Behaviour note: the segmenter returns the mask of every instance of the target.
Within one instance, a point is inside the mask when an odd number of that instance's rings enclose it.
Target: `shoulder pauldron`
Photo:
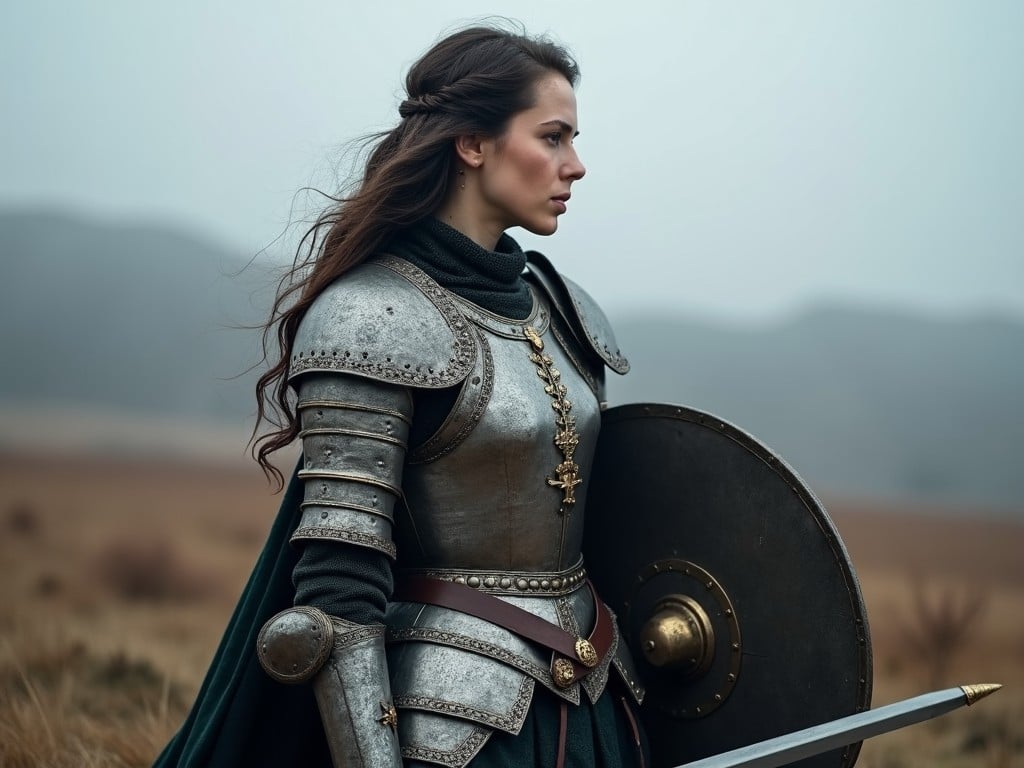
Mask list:
[[[591,350],[612,370],[620,374],[626,374],[630,368],[628,360],[622,355],[615,340],[611,325],[601,308],[580,286],[558,273],[548,259],[538,252],[530,250],[527,254],[530,271],[527,278],[546,295],[581,343]]]
[[[472,367],[477,353],[475,337],[469,323],[446,291],[420,270],[404,260],[385,255],[355,267],[324,290],[308,309],[296,333],[289,369],[289,378],[313,371],[338,371],[386,382],[419,388],[438,389],[453,386],[465,379]]]

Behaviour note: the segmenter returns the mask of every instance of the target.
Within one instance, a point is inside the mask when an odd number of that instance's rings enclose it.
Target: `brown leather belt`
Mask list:
[[[588,638],[575,637],[558,626],[503,600],[462,584],[423,577],[408,577],[397,584],[392,600],[429,604],[451,609],[485,620],[554,651],[551,668],[552,678],[557,686],[565,688],[584,677],[603,660],[611,647],[614,637],[614,626],[611,614],[599,598],[589,580],[587,584],[593,596],[596,614],[594,628]]]

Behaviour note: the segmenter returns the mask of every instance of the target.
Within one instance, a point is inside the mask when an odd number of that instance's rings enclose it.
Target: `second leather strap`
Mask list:
[[[587,584],[593,596],[595,607],[595,623],[589,638],[576,637],[560,627],[505,601],[462,584],[423,577],[411,577],[398,582],[392,599],[396,601],[423,603],[447,608],[480,618],[554,651],[551,672],[555,684],[564,688],[586,676],[607,654],[614,640],[614,626],[612,617],[606,606],[602,603],[588,580]]]

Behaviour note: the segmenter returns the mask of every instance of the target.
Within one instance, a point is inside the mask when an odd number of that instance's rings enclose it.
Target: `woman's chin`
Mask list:
[[[520,225],[524,229],[533,234],[541,236],[548,236],[553,234],[557,231],[558,225],[558,221],[557,217],[553,217],[549,220],[526,223]]]

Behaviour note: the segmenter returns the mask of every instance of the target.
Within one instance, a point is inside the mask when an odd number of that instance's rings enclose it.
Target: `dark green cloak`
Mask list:
[[[306,766],[310,768],[330,768],[331,762],[311,686],[303,685],[289,686],[272,681],[260,667],[255,652],[257,635],[267,619],[292,605],[295,591],[290,577],[300,554],[288,542],[298,522],[303,491],[301,482],[293,475],[266,543],[231,618],[194,705],[183,726],[155,761],[155,768],[261,766]]]

